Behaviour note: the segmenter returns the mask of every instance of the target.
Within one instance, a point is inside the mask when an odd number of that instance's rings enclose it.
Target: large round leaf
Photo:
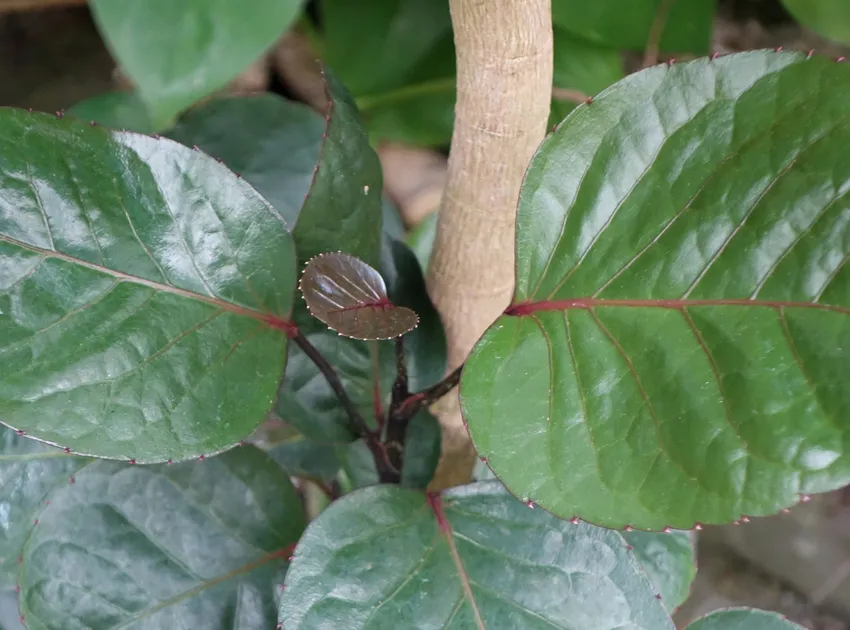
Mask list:
[[[77,121],[3,108],[0,112],[0,421],[29,435],[85,455],[150,462],[182,459],[222,451],[250,435],[272,406],[285,364],[287,322],[294,294],[295,268],[293,245],[282,217],[249,186],[211,158],[171,141],[90,126]]]
[[[692,583],[697,573],[696,560],[695,537],[692,532],[675,530],[662,535],[657,533],[638,531],[623,532],[623,536],[629,545],[633,546],[633,551],[652,581],[656,586],[668,611],[675,611],[689,596]]]
[[[793,623],[777,613],[745,608],[736,608],[717,611],[695,621],[687,626],[687,630],[803,630],[803,627]]]
[[[797,502],[804,493],[824,491],[850,483],[850,264],[850,117],[850,65],[790,53],[754,52],[649,69],[632,75],[576,111],[543,143],[526,176],[518,211],[515,304],[482,336],[465,367],[461,385],[462,405],[477,449],[513,494],[534,500],[563,518],[578,517],[609,526],[656,529],[735,521],[742,515],[766,515]]]
[[[544,511],[529,508],[509,496],[498,482],[484,482],[450,490],[440,497],[386,485],[364,488],[334,503],[312,522],[297,546],[280,606],[280,620],[286,630],[308,630],[335,627],[343,618],[347,629],[444,628],[498,628],[594,630],[634,629],[658,630],[674,628],[652,585],[618,532],[559,520]]]
[[[129,4],[120,0],[91,0],[90,5],[96,22],[113,55],[138,88],[139,94],[149,107],[155,126],[161,129],[168,126],[174,116],[205,96],[223,87],[271,46],[297,16],[303,0],[179,0],[149,0]]]
[[[781,0],[791,14],[802,24],[823,36],[845,44],[850,44],[850,11],[846,0]]]
[[[246,630],[267,630],[275,626],[275,591],[286,561],[306,522],[300,500],[284,471],[258,448],[247,446],[205,461],[147,467],[100,461],[88,465],[76,475],[74,482],[53,493],[25,546],[20,576],[22,614],[29,629],[82,630],[86,628],[136,630],[237,627]]]
[[[145,106],[136,93],[120,91],[113,91],[96,95],[80,102],[67,109],[66,113],[87,122],[95,122],[112,128],[143,133],[150,133],[155,131]]]
[[[60,483],[66,483],[72,474],[87,461],[41,443],[18,435],[5,427],[0,427],[0,590],[13,584],[19,555],[23,544],[32,527],[36,513],[41,510],[46,494]]]
[[[273,95],[217,99],[186,115],[169,135],[188,146],[196,146],[221,160],[255,187],[281,213],[292,228],[300,269],[315,255],[333,251],[344,251],[375,267],[380,261],[384,210],[382,200],[382,173],[379,160],[360,122],[357,110],[347,89],[327,69],[324,76],[330,107],[324,120],[306,107]],[[307,332],[324,329],[308,312],[301,299],[296,302],[294,320]]]
[[[708,52],[712,30],[716,0],[603,0],[589,2],[582,0],[552,0],[552,14],[555,25],[565,28],[586,39],[617,48],[643,49],[647,44],[656,22],[662,27],[657,45],[662,52],[704,54]]]
[[[321,116],[305,105],[287,100],[275,94],[268,93],[259,95],[216,98],[188,112],[167,135],[190,147],[195,145],[208,154],[222,160],[226,165],[245,179],[284,217],[288,225],[294,226],[314,178],[314,171],[319,161],[325,124]]]

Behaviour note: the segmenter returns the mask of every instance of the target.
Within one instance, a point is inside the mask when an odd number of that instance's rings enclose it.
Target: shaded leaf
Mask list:
[[[422,411],[411,419],[405,434],[405,446],[401,476],[401,485],[408,488],[425,489],[433,478],[441,455],[441,427],[437,418],[427,411]]]
[[[361,488],[379,483],[379,477],[371,451],[363,439],[359,439],[349,444],[337,446],[337,451],[340,463],[345,476],[343,483],[345,493]]]
[[[221,160],[254,187],[284,218],[289,226],[295,226],[312,183],[315,170],[320,159],[325,121],[314,111],[305,105],[284,99],[277,95],[268,93],[258,95],[216,98],[185,114],[167,135],[189,147],[196,145],[206,153]]]
[[[379,265],[382,234],[382,193],[383,185],[381,164],[362,126],[359,114],[349,92],[326,67],[324,74],[330,102],[319,164],[293,232],[297,248],[299,265],[303,267],[314,256],[331,251],[341,251],[356,257],[374,267]]]
[[[303,352],[294,347],[290,351],[284,381],[276,406],[277,413],[284,421],[298,429],[306,437],[320,442],[335,443],[346,443],[355,439],[356,435],[350,431],[348,417],[326,380],[313,363]],[[349,396],[367,421],[374,416],[374,390],[372,361],[369,345],[361,341],[339,336],[331,331],[306,334],[307,339],[334,368]],[[384,368],[385,362],[381,360],[380,381],[381,401],[389,394],[393,376],[389,370]]]
[[[381,258],[381,275],[386,278],[389,297],[394,303],[416,310],[421,316],[420,325],[404,337],[410,389],[417,391],[438,383],[446,369],[446,342],[440,319],[425,291],[424,279],[413,255],[404,245],[385,237]],[[277,410],[280,417],[297,428],[306,436],[324,442],[348,442],[356,437],[348,431],[347,416],[326,381],[312,362],[298,350],[292,349]],[[340,336],[324,327],[322,332],[308,333],[307,338],[334,366],[351,398],[367,421],[376,416],[375,399],[379,400],[381,413],[387,408],[392,384],[395,378],[395,351],[392,342],[369,342],[378,344],[378,361],[375,367],[369,344]],[[376,391],[376,372],[379,382]]]
[[[148,106],[157,130],[169,127],[175,116],[197,101],[223,87],[265,52],[287,29],[297,16],[303,0],[247,0],[237,3],[226,0],[184,0],[178,3],[167,0],[150,0],[130,6],[119,0],[91,0],[92,15],[110,50],[137,88],[140,96]]]
[[[49,491],[59,484],[68,482],[69,477],[88,460],[69,455],[58,449],[52,448],[34,440],[19,436],[13,431],[0,426],[0,516],[0,589],[13,586],[18,557],[25,539],[32,528],[34,519]]]
[[[399,211],[395,204],[385,195],[382,199],[382,207],[383,229],[384,234],[389,237],[396,240],[404,240],[405,236],[406,230],[403,220]]]
[[[435,241],[439,213],[436,211],[425,216],[408,235],[406,239],[406,243],[414,253],[418,261],[421,268],[427,272],[428,266]]]
[[[407,428],[400,484],[404,487],[424,490],[433,478],[441,453],[441,428],[438,420],[427,411],[422,411],[411,420]],[[347,478],[348,491],[380,483],[373,453],[361,438],[349,444],[337,447],[338,456]]]
[[[95,127],[73,120],[3,108],[0,112],[0,420],[27,435],[87,455],[150,462],[184,459],[222,451],[249,436],[273,404],[285,363],[287,326],[295,285],[294,245],[281,217],[255,191],[214,160],[171,141]]]
[[[443,1],[422,2],[418,0],[371,0],[354,4],[341,0],[324,0],[322,6],[325,57],[353,93],[374,142],[391,141],[428,146],[448,145],[453,130],[456,80],[455,55],[448,3]],[[623,76],[622,62],[617,48],[588,41],[563,27],[554,30],[554,85],[594,95]],[[553,124],[560,121],[575,105],[559,98],[553,101]]]
[[[744,608],[739,608],[716,611],[688,625],[686,630],[801,630],[804,628],[788,620],[778,613]]]
[[[339,252],[318,255],[309,261],[301,276],[299,288],[312,315],[343,336],[364,340],[394,339],[410,331],[418,324],[418,315],[408,308],[396,306],[389,301],[384,281],[379,272],[354,256]]]
[[[794,53],[752,52],[649,69],[630,76],[575,112],[541,146],[527,173],[518,209],[516,290],[513,306],[481,338],[466,364],[461,385],[462,406],[476,448],[513,494],[530,497],[564,519],[574,516],[613,527],[690,529],[696,523],[726,523],[747,515],[767,515],[798,502],[801,494],[835,489],[850,482],[850,458],[847,454],[850,357],[850,206],[850,161],[846,103],[850,94],[850,66]]]
[[[625,3],[620,0],[601,0],[594,2],[586,2],[582,0],[552,0],[552,15],[554,24],[568,30],[581,37],[610,47],[642,50],[646,45],[656,16],[663,5],[668,5],[669,9],[659,43],[659,51],[664,52],[705,54],[709,50],[716,0],[688,0],[684,1],[654,0],[631,0]]]
[[[114,91],[97,95],[80,102],[67,109],[66,113],[86,122],[94,122],[108,127],[143,133],[151,133],[155,130],[144,103],[133,93]]]
[[[690,587],[697,573],[696,561],[695,538],[692,532],[675,530],[666,533],[657,533],[637,531],[623,532],[622,534],[627,543],[632,546],[638,560],[658,590],[668,611],[672,612],[686,600],[690,593]]]
[[[560,123],[566,115],[576,107],[576,103],[558,97],[557,88],[564,88],[577,91],[589,96],[594,96],[624,76],[622,56],[617,49],[587,41],[562,28],[556,26],[553,30],[554,59],[553,64],[553,83],[555,87],[550,117],[550,127]]]
[[[822,36],[844,44],[850,44],[850,13],[846,0],[782,0],[782,3],[797,21]]]
[[[332,504],[309,526],[298,545],[285,584],[279,619],[288,630],[325,627],[345,618],[347,628],[500,628],[594,630],[625,628],[660,630],[674,627],[660,602],[654,598],[652,585],[617,532],[558,520],[542,510],[531,510],[508,495],[497,482],[485,482],[454,489],[429,498],[422,492],[384,485],[362,489]]]
[[[442,379],[446,368],[447,346],[441,318],[432,303],[427,292],[423,270],[412,251],[402,242],[385,237],[381,258],[381,275],[387,286],[389,299],[392,303],[412,310],[419,316],[419,322],[416,328],[404,335],[404,343],[407,362],[408,382],[411,391],[418,391],[434,385]],[[381,344],[388,362],[390,353],[394,354],[390,344]]]
[[[319,3],[323,33],[323,50],[325,59],[350,89],[363,113],[371,136],[376,141],[386,140],[426,145],[443,144],[450,138],[453,121],[455,60],[448,3],[444,0],[429,1],[413,0],[364,0],[354,3],[343,0],[323,0]]]
[[[297,437],[278,444],[269,450],[268,454],[291,476],[317,480],[326,482],[334,479],[339,469],[339,464],[336,454],[335,445],[316,442],[297,435]]]
[[[246,446],[209,460],[147,467],[100,461],[90,464],[76,475],[76,481],[53,493],[24,549],[21,573],[21,610],[29,628],[66,630],[101,629],[218,628],[223,623],[248,630],[266,630],[275,625],[275,591],[291,549],[306,524],[299,497],[285,473],[261,450]]]

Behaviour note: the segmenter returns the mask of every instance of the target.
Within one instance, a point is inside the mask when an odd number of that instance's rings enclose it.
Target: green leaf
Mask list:
[[[62,630],[168,628],[200,628],[237,627],[249,630],[265,630],[275,626],[275,590],[288,557],[306,522],[298,495],[282,469],[258,448],[246,446],[209,460],[147,467],[100,461],[90,464],[76,475],[76,481],[54,492],[24,548],[20,577],[21,611],[29,628]]]
[[[798,22],[822,36],[844,44],[850,44],[850,13],[846,0],[782,0],[782,3]]]
[[[66,113],[86,122],[94,122],[108,127],[143,133],[151,133],[155,130],[147,110],[143,102],[133,93],[114,91],[97,95],[78,103],[67,109]]]
[[[310,524],[298,545],[286,578],[279,619],[287,630],[331,627],[344,617],[347,628],[500,628],[594,630],[635,629],[672,630],[673,626],[661,603],[653,596],[654,588],[617,532],[558,520],[542,510],[528,508],[508,495],[497,482],[485,482],[449,490],[441,496],[385,485],[364,488],[334,503]]]
[[[437,418],[427,411],[421,411],[411,419],[406,431],[405,440],[405,446],[401,476],[401,485],[408,488],[425,489],[433,478],[441,455],[441,427]]]
[[[381,164],[362,127],[359,114],[349,92],[329,70],[325,69],[325,79],[331,101],[319,163],[312,184],[293,232],[298,251],[298,259],[301,267],[316,255],[330,251],[341,251],[361,259],[372,267],[379,266],[382,234],[382,193],[383,185]]]
[[[0,420],[32,437],[87,455],[150,462],[184,459],[226,450],[251,434],[272,406],[285,364],[286,334],[295,285],[294,245],[281,217],[255,191],[214,160],[171,141],[95,127],[73,120],[2,108],[0,122]]]
[[[408,488],[425,489],[433,478],[441,453],[441,428],[438,420],[427,411],[422,411],[409,422],[405,438],[405,445],[401,475],[401,485]],[[364,440],[359,439],[349,444],[337,446],[337,454],[342,468],[347,478],[348,491],[380,483],[374,457]]]
[[[406,239],[406,243],[414,253],[422,269],[427,271],[436,236],[439,211],[434,211],[425,216],[408,235]]]
[[[736,608],[717,611],[695,621],[687,626],[687,630],[803,630],[803,626],[798,625],[788,620],[778,613],[745,608]]]
[[[572,114],[541,146],[527,173],[518,208],[515,304],[481,338],[466,364],[461,384],[462,407],[476,448],[514,495],[529,497],[562,518],[576,517],[612,527],[691,529],[695,523],[719,523],[776,512],[799,501],[802,494],[836,489],[850,482],[850,457],[847,453],[850,357],[850,206],[848,199],[850,126],[846,125],[850,67],[826,59],[762,51],[651,68],[630,76]]]
[[[564,88],[577,91],[589,96],[594,96],[625,76],[621,53],[616,49],[587,41],[562,28],[554,27],[553,31],[554,43],[554,70],[553,83],[555,88],[550,116],[550,126],[560,123],[566,115],[576,107],[577,103],[558,97],[557,88]]]
[[[300,269],[316,254],[341,250],[376,267],[380,258],[383,216],[382,179],[380,163],[363,130],[355,107],[346,88],[326,69],[325,78],[331,105],[325,120],[305,106],[270,94],[216,99],[183,117],[169,136],[188,146],[196,146],[221,160],[255,187],[284,217],[293,230]],[[310,330],[320,330],[322,326],[310,318],[302,302],[297,300],[295,321]]]
[[[245,0],[235,4],[229,0],[184,0],[180,2],[169,0],[150,0],[130,6],[120,0],[91,0],[92,15],[112,54],[136,86],[140,96],[147,105],[154,123],[158,130],[169,127],[175,116],[202,98],[223,87],[265,52],[288,28],[300,11],[302,0]]]
[[[705,54],[709,50],[716,0],[631,0],[625,3],[620,0],[602,0],[595,2],[587,2],[583,0],[552,0],[552,15],[554,24],[588,40],[611,47],[641,50],[646,46],[657,14],[665,5],[669,7],[659,42],[659,51],[664,52]]]
[[[658,590],[668,611],[672,612],[686,600],[690,593],[690,587],[697,573],[696,561],[695,538],[692,532],[673,530],[666,533],[657,533],[638,531],[623,532],[623,537],[632,548],[638,560]]]
[[[320,0],[325,59],[350,89],[365,117],[370,133],[375,141],[386,140],[428,145],[445,143],[450,137],[453,121],[455,74],[455,59],[448,3],[444,0],[365,0],[355,3],[344,0]]]
[[[428,298],[422,274],[412,253],[401,243],[385,237],[381,257],[381,274],[385,281],[390,299],[393,303],[416,311],[420,316],[420,325],[404,337],[410,389],[417,391],[439,382],[445,369],[446,355],[446,342],[439,316]],[[355,437],[348,429],[348,419],[332,390],[313,363],[301,352],[292,348],[282,390],[277,405],[277,412],[282,419],[296,428],[309,438],[323,442],[351,442]],[[395,354],[393,342],[365,342],[346,338],[326,329],[305,335],[337,371],[349,395],[366,419],[375,418],[376,371],[378,375],[378,397],[383,411],[387,408],[392,384],[395,378]],[[379,343],[378,362],[375,366],[370,346]]]
[[[325,121],[313,110],[302,104],[286,100],[275,94],[262,94],[249,96],[216,98],[186,113],[168,134],[173,139],[189,147],[195,145],[208,154],[223,161],[227,166],[246,180],[283,216],[289,226],[295,225],[313,181],[314,173],[320,159]]]
[[[47,493],[60,483],[67,483],[70,476],[88,460],[69,455],[60,450],[46,446],[39,442],[18,435],[13,431],[0,426],[0,516],[0,589],[12,586],[17,568],[17,560],[24,541],[32,528],[33,520],[40,509]]]
[[[379,484],[379,477],[373,455],[363,439],[359,439],[349,444],[337,446],[337,453],[344,476],[343,483],[345,493],[364,487]]]
[[[302,435],[273,446],[267,453],[291,476],[305,478],[323,482],[334,480],[339,469],[339,464],[335,450],[335,445],[316,442],[305,438]]]

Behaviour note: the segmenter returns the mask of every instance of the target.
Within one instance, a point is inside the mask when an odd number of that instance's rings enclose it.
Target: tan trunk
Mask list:
[[[501,314],[510,301],[514,284],[514,223],[519,190],[528,162],[545,135],[552,89],[553,68],[551,0],[450,0],[457,55],[457,104],[447,183],[442,202],[436,240],[427,278],[428,290],[444,321],[448,340],[450,369],[460,365],[485,329]],[[475,458],[461,420],[456,392],[442,400],[438,410],[444,431],[443,458],[431,488],[437,489],[467,481]]]

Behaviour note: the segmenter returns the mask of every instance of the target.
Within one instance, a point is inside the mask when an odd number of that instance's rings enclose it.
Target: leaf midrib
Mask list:
[[[288,319],[274,314],[260,311],[226,301],[220,298],[204,295],[174,286],[135,276],[72,256],[59,251],[46,249],[0,234],[0,241],[39,255],[45,258],[52,258],[60,260],[92,270],[117,279],[120,282],[126,282],[147,287],[159,292],[167,293],[195,301],[206,303],[224,311],[252,318],[273,327],[287,329],[291,324]]]
[[[681,311],[691,307],[712,306],[759,307],[777,310],[791,308],[801,308],[830,311],[850,315],[850,307],[814,302],[771,300],[731,299],[602,299],[589,297],[571,299],[530,301],[513,304],[505,310],[505,315],[523,316],[542,311],[577,310],[591,310],[595,308],[621,307],[632,308],[662,308]]]
[[[471,606],[475,619],[478,630],[486,630],[486,626],[484,622],[471,588],[471,582],[456,546],[452,529],[445,515],[442,503],[442,497],[438,494],[428,494],[428,503],[434,513],[437,521],[439,532],[446,538],[452,558],[457,570],[459,579],[461,583],[465,596]]]
[[[152,607],[148,608],[132,617],[120,625],[115,627],[114,630],[122,630],[141,620],[149,617],[163,609],[179,603],[185,599],[201,593],[212,587],[245,574],[249,573],[274,560],[288,557],[295,548],[295,542],[286,547],[269,553],[226,573],[204,582],[193,588],[167,599]]]

